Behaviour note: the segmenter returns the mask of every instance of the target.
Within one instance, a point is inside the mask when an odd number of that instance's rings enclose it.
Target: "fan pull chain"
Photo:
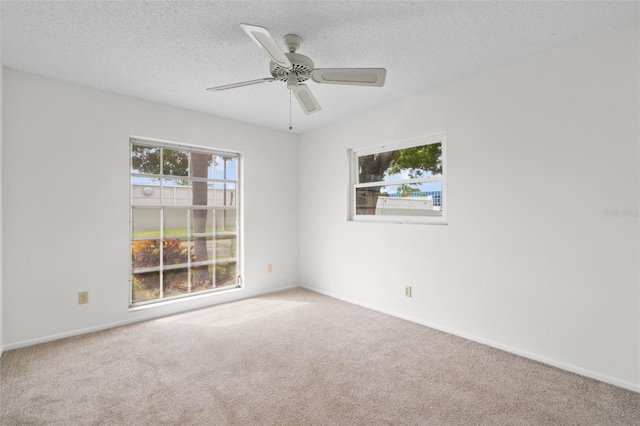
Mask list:
[[[289,107],[290,105],[289,112],[289,121],[290,127],[289,125],[289,130],[292,130],[292,106],[291,108],[292,100],[292,91],[290,90],[289,92],[290,96],[290,100]]]

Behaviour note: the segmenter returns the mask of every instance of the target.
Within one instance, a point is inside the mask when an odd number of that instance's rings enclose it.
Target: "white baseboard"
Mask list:
[[[300,287],[310,291],[325,295],[346,302],[412,322],[483,344],[548,365],[583,376],[639,393],[640,393],[640,384],[633,383],[567,363],[526,351],[496,342],[463,332],[456,330],[387,310],[338,295],[302,285]]]
[[[1,351],[7,351],[35,345],[80,335],[96,332],[108,329],[132,324],[156,319],[173,315],[176,315],[187,312],[208,307],[229,303],[277,292],[298,288],[298,284],[264,291],[242,297],[229,301],[220,302],[194,308],[189,308],[168,314],[159,314],[155,315],[151,314],[143,317],[138,317],[126,320],[103,324],[86,328],[73,330],[66,332],[41,337],[33,339],[29,339],[13,343],[7,344],[2,347]],[[148,312],[153,311],[149,308]]]
[[[49,342],[75,336],[85,334],[91,333],[108,329],[145,321],[149,319],[143,319],[137,318],[135,319],[103,324],[97,326],[74,330],[57,334],[49,335],[37,338],[25,340],[4,345],[3,350],[8,351],[21,348],[35,345]]]

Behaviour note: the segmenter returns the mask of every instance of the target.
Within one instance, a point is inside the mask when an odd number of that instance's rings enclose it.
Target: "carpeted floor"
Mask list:
[[[5,425],[640,425],[640,395],[418,325],[301,289],[296,289],[156,320],[6,352],[0,361],[0,424]]]

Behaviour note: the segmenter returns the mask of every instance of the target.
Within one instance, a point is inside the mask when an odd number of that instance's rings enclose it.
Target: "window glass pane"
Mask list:
[[[216,232],[232,232],[236,231],[236,216],[237,212],[235,210],[225,209],[221,209],[216,211],[216,216],[215,220]]]
[[[192,184],[193,188],[192,189],[192,197],[193,197],[191,201],[192,205],[207,205],[210,195],[207,182],[194,181]]]
[[[133,238],[148,237],[159,237],[160,233],[160,209],[132,209],[132,234]]]
[[[191,177],[208,178],[213,169],[213,158],[211,154],[191,152]]]
[[[236,235],[230,235],[228,236],[216,236],[215,241],[215,254],[217,259],[231,259],[235,258],[236,254]]]
[[[414,185],[392,185],[356,188],[356,215],[397,216],[442,216],[442,182],[430,182]]]
[[[159,185],[159,179],[157,178],[141,177],[133,176],[131,181],[132,185],[140,185],[145,186],[149,185],[154,186]]]
[[[209,184],[210,197],[209,200],[209,205],[220,206],[236,206],[237,204],[236,187],[238,186],[234,183],[228,183],[216,182]]]
[[[132,164],[132,172],[135,173],[156,174],[160,174],[160,148],[135,145],[133,145],[131,154]]]
[[[215,162],[214,173],[213,178],[217,179],[232,180],[236,180],[237,168],[237,157],[233,156],[227,156],[215,155]]]
[[[203,236],[201,237],[194,237],[192,240],[192,253],[191,262],[206,262],[210,261],[214,259],[214,244],[213,237],[207,237]]]
[[[442,176],[442,143],[437,143],[371,154],[358,157],[358,183],[362,183],[382,181],[390,181],[402,179],[423,178],[438,176]]]
[[[226,179],[231,180],[236,180],[237,170],[237,157],[225,157],[226,159],[226,169],[227,173],[226,175]]]
[[[190,209],[183,209],[165,209],[163,221],[164,229],[164,237],[179,236],[186,236],[188,233],[188,220],[190,213]]]
[[[208,183],[208,205],[213,206],[222,206],[223,202],[224,192],[224,183],[220,182],[213,183]]]
[[[192,204],[191,186],[191,182],[187,180],[180,180],[165,179],[161,180],[162,184],[161,193],[162,191],[162,205],[171,206],[188,206]]]
[[[163,264],[165,269],[174,267],[176,265],[185,265],[189,262],[190,252],[191,248],[187,239],[185,238],[180,239],[178,238],[168,238],[163,241]]]
[[[133,303],[146,301],[156,299],[160,297],[160,272],[152,272],[150,273],[133,274],[131,282],[132,284],[132,301]]]
[[[201,234],[206,233],[210,234],[214,232],[213,225],[215,217],[215,210],[197,209],[193,209],[191,213],[191,234]]]
[[[226,262],[224,263],[220,263],[215,265],[215,286],[219,287],[231,285],[236,285],[236,262]]]
[[[176,269],[165,270],[163,274],[163,298],[182,295],[189,292],[189,283],[188,268],[178,268]]]
[[[236,204],[236,184],[234,183],[226,183],[225,186],[223,196],[224,194],[223,201],[223,206],[235,206]]]
[[[192,292],[207,290],[213,288],[213,277],[214,265],[209,264],[193,267],[191,271]]]
[[[134,178],[132,180],[132,186],[131,190],[132,202],[133,206],[159,206],[161,198],[161,189],[157,180],[155,180],[144,178]]]
[[[162,151],[162,169],[161,173],[165,175],[180,176],[189,176],[189,152],[185,150],[178,150],[163,148]]]
[[[355,193],[356,197],[356,215],[375,215],[376,209],[377,200],[381,194],[381,189],[385,187],[369,187],[365,188],[357,188]]]
[[[161,253],[160,240],[155,239],[153,240],[132,241],[132,269],[149,268],[159,268]]]

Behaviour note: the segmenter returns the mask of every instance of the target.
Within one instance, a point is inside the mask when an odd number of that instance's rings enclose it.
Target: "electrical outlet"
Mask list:
[[[273,268],[272,264],[268,264],[267,267],[267,271],[268,273],[272,273],[273,269]]]
[[[88,291],[78,292],[78,304],[86,304],[89,302]]]
[[[412,297],[412,287],[410,286],[405,286],[405,296],[408,297]]]

